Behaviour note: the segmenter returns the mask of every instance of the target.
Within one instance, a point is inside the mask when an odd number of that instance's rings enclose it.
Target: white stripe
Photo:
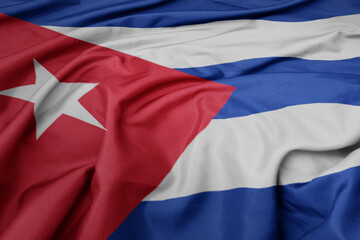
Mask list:
[[[260,188],[309,181],[317,177],[337,172],[360,165],[360,151],[355,147],[344,148],[358,143],[360,135],[360,107],[340,104],[308,104],[289,107],[274,111],[236,118],[213,120],[205,130],[199,134],[187,148],[170,172],[156,190],[151,193],[145,200],[162,200],[185,196],[207,191],[218,191],[243,187],[254,188]]]
[[[137,28],[115,27],[93,27],[81,28],[59,27],[46,27],[55,31],[83,40],[130,54],[170,68],[184,68],[204,66],[237,61],[251,58],[272,57],[295,57],[313,60],[335,60],[346,59],[360,56],[360,15],[350,15],[319,20],[304,22],[279,22],[260,20],[234,20],[168,28]]]

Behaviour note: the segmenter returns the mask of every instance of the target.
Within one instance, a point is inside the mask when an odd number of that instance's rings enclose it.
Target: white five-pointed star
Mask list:
[[[36,121],[36,138],[38,139],[54,122],[58,118],[63,114],[73,117],[98,127],[102,129],[106,130],[78,101],[81,97],[93,89],[98,84],[90,83],[66,83],[60,82],[46,69],[34,59],[34,64],[36,76],[36,80],[35,84],[18,87],[2,91],[0,91],[0,94],[29,101],[34,103],[34,113]]]

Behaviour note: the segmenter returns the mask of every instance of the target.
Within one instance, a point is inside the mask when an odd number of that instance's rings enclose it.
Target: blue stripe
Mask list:
[[[245,188],[218,192],[208,192],[186,197],[163,201],[149,202],[143,202],[135,209],[125,221],[108,239],[113,240],[127,239],[136,240],[197,240],[201,239],[212,240],[227,240],[240,239],[244,240],[285,239],[289,240],[296,239],[308,240],[329,239],[360,239],[360,168],[356,167],[339,173],[319,178],[307,183],[259,189],[249,189]]]
[[[213,21],[236,19],[264,19],[282,21],[302,21],[326,18],[343,15],[360,13],[360,0],[290,0],[246,0],[242,1],[228,0],[174,0],[170,1],[162,0],[144,0],[140,1],[124,0],[38,0],[34,1],[22,0],[0,0],[0,12],[34,23],[41,25],[66,26],[80,27],[87,26],[117,26],[140,27],[156,27],[175,26],[202,23]]]
[[[274,110],[289,106],[301,104],[320,103],[338,103],[354,105],[360,105],[360,58],[337,61],[321,61],[307,60],[292,58],[266,58],[262,59],[254,59],[231,63],[198,68],[184,69],[178,69],[187,73],[233,86],[237,88],[233,93],[229,100],[216,117],[221,119],[235,117],[246,116],[251,114]]]

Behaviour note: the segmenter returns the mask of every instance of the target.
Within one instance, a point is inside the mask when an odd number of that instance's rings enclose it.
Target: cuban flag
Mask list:
[[[195,0],[143,0],[139,1],[117,0],[0,0],[0,240],[7,240],[196,240],[264,240],[275,239],[298,240],[360,240],[360,0]]]

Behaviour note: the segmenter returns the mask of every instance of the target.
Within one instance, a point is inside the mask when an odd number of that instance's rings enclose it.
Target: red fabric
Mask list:
[[[13,240],[70,239],[98,240],[107,238],[146,195],[150,193],[161,181],[190,142],[209,122],[226,102],[233,90],[232,87],[205,80],[154,64],[141,59],[65,36],[33,24],[0,14],[0,91],[11,88],[35,83],[34,58],[61,82],[86,82],[99,83],[96,87],[81,98],[80,102],[108,131],[104,130],[66,115],[60,117],[36,140],[36,124],[33,111],[33,103],[10,97],[0,95],[0,239]]]

